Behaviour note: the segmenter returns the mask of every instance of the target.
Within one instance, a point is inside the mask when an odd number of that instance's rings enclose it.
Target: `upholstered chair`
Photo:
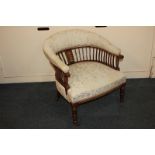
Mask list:
[[[85,30],[77,29],[72,29],[74,30],[69,30],[58,32],[49,37],[45,42],[43,48],[44,52],[50,63],[53,67],[55,71],[55,79],[58,99],[62,95],[66,99],[70,105],[72,110],[72,114],[73,124],[76,125],[78,124],[77,113],[77,109],[79,105],[106,95],[115,90],[118,89],[120,90],[120,102],[122,103],[124,100],[124,95],[126,80],[125,76],[120,72],[119,63],[120,60],[123,59],[123,55],[121,55],[121,50],[112,44],[107,40],[101,36],[93,32]]]

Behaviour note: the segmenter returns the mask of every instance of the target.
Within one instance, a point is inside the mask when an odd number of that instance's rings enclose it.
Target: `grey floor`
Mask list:
[[[80,126],[76,127],[76,128],[72,126],[71,113],[70,107],[66,101],[61,97],[57,103],[56,100],[56,94],[55,85],[53,82],[41,83],[34,83],[12,84],[0,84],[0,128],[7,129],[66,129],[71,128],[76,129],[80,128],[85,129],[146,129],[155,128],[155,79],[131,79],[127,81],[125,102],[123,106],[119,106],[119,91],[115,91],[115,92],[107,96],[91,102],[89,104],[81,105],[78,110],[78,115]]]

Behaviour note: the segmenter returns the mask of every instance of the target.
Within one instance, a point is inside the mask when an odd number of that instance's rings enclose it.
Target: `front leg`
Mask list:
[[[123,84],[120,88],[120,103],[123,103],[124,102],[125,92],[125,88],[126,84]]]
[[[77,106],[73,105],[71,105],[72,113],[72,120],[74,125],[77,126],[78,125],[77,114]]]

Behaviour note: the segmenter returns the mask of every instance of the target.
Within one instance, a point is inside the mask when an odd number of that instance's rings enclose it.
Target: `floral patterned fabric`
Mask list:
[[[69,71],[71,75],[68,82],[69,82],[70,89],[68,91],[67,97],[64,89],[58,81],[56,81],[56,86],[58,90],[69,102],[74,103],[93,97],[97,95],[103,94],[122,84],[126,82],[126,79],[124,75],[119,71],[117,71],[103,64],[96,62],[82,62],[74,64],[70,66],[69,67]]]

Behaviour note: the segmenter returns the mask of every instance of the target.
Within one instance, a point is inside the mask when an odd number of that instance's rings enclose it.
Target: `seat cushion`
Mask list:
[[[69,88],[67,96],[63,93],[64,94],[61,93],[69,102],[74,103],[78,102],[94,97],[98,95],[103,94],[117,87],[126,82],[126,79],[124,75],[119,71],[117,71],[103,64],[96,62],[91,62],[87,61],[89,62],[82,62],[70,65],[70,73],[71,75],[68,82],[69,82],[70,90]],[[58,85],[58,81],[57,83],[57,87],[59,91],[62,91],[60,87]]]

